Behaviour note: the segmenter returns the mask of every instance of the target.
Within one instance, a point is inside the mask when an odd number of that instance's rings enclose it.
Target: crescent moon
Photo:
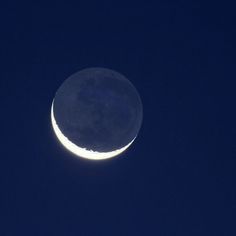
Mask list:
[[[86,158],[92,160],[99,160],[108,159],[118,155],[125,151],[128,147],[132,144],[136,137],[129,143],[125,146],[117,150],[112,151],[108,152],[99,152],[91,150],[88,150],[85,148],[80,147],[75,144],[68,139],[61,131],[56,122],[53,110],[53,103],[52,101],[51,112],[51,121],[53,129],[56,135],[56,136],[62,145],[68,150],[77,156],[80,157]]]

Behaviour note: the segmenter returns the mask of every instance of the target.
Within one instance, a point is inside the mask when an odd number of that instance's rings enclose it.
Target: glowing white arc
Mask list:
[[[135,139],[135,138],[129,143],[125,146],[117,150],[116,150],[109,152],[99,152],[91,150],[87,150],[86,148],[82,148],[78,146],[72,142],[62,133],[57,124],[54,115],[53,108],[53,104],[52,102],[51,113],[51,120],[53,129],[58,139],[66,149],[67,149],[76,155],[81,157],[93,160],[98,160],[107,159],[118,155],[125,151],[132,143]]]

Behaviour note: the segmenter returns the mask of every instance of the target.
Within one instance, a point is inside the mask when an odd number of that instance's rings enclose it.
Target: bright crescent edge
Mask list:
[[[63,134],[59,128],[56,122],[54,115],[53,108],[54,100],[53,100],[51,108],[51,121],[53,129],[58,139],[65,148],[77,156],[92,160],[99,160],[108,159],[116,156],[122,153],[123,152],[132,144],[136,137],[128,144],[120,149],[109,152],[98,152],[91,150],[87,150],[86,148],[82,148],[76,145],[72,142],[66,137]]]

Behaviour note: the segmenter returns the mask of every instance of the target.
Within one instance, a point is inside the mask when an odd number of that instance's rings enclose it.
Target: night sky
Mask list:
[[[0,169],[0,236],[140,236],[236,236],[236,97],[235,48],[236,22],[234,5],[221,1],[156,1],[152,4],[104,2],[51,3],[43,5],[36,2],[27,4],[11,1],[1,7],[0,22],[0,48],[1,68],[0,72],[1,110],[0,120],[1,130]],[[103,67],[115,70],[123,74],[135,85],[141,96],[144,110],[142,127],[137,138],[127,152],[114,159],[96,162],[78,158],[71,154],[57,141],[50,123],[50,111],[52,100],[58,88],[67,77],[76,72],[87,67]]]

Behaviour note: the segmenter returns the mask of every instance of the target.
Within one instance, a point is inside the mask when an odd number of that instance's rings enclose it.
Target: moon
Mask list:
[[[100,67],[84,69],[72,75],[64,81],[57,91],[51,106],[51,120],[52,126],[57,138],[65,148],[79,157],[95,160],[99,160],[111,158],[120,154],[126,150],[134,141],[137,136],[141,126],[142,121],[143,111],[141,99],[136,89],[128,79],[123,75],[113,70]]]

